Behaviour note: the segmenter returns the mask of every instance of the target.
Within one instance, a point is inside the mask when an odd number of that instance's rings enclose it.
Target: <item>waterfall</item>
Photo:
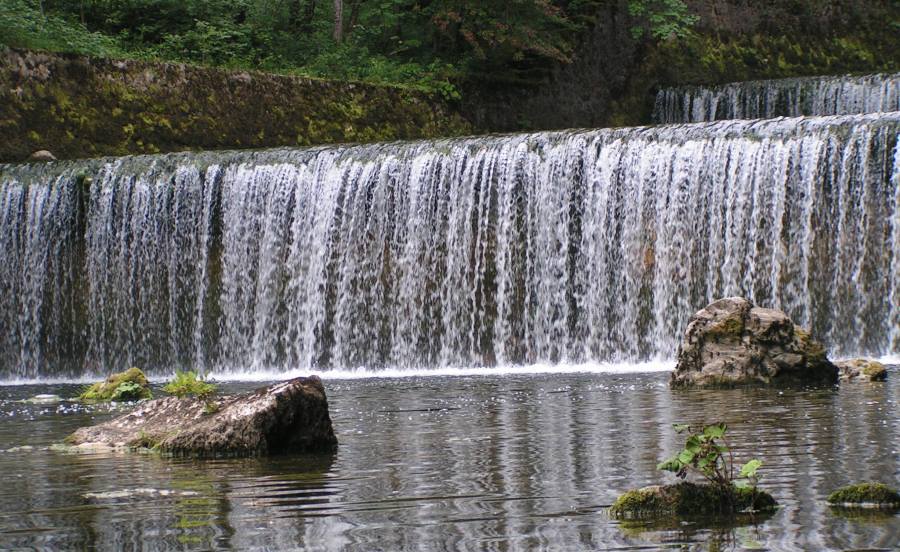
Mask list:
[[[401,143],[240,152],[189,153],[0,167],[0,377],[77,376],[137,365],[157,374],[185,367],[224,371],[350,368],[406,368],[671,359],[687,319],[696,309],[721,296],[744,295],[762,305],[782,309],[824,341],[832,354],[884,354],[900,352],[900,113],[724,122],[677,126],[556,132]]]
[[[680,87],[661,90],[657,95],[653,118],[654,122],[665,124],[705,122],[732,119],[749,119],[783,117],[844,115],[881,112],[900,111],[900,73],[861,76],[827,77],[814,77],[740,82],[711,87]]]

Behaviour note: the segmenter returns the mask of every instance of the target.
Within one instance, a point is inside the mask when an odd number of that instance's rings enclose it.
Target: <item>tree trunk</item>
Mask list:
[[[341,43],[343,39],[343,0],[334,0],[334,29],[333,36],[336,43]]]
[[[351,3],[349,23],[347,29],[347,35],[351,34],[358,22],[361,6],[364,0],[352,0]]]

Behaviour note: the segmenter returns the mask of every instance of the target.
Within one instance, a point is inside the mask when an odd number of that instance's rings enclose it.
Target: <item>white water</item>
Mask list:
[[[900,230],[898,148],[900,113],[763,121],[734,121],[673,127],[583,131],[300,150],[182,154],[0,168],[0,377],[17,381],[63,379],[135,365],[161,376],[177,368],[201,368],[225,378],[269,379],[277,374],[321,372],[332,377],[479,373],[483,370],[564,370],[671,360],[685,322],[694,311],[720,296],[746,295],[760,304],[783,309],[822,339],[834,355],[900,353]]]
[[[740,82],[711,87],[693,86],[664,89],[658,93],[653,116],[654,122],[666,124],[705,122],[720,120],[808,116],[825,116],[900,111],[900,73],[859,76],[829,77],[814,77]]]

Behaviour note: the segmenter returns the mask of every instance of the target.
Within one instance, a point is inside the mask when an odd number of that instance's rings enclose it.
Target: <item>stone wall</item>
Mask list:
[[[0,162],[24,161],[35,150],[48,149],[61,159],[201,149],[294,146],[343,142],[367,142],[455,135],[471,132],[471,125],[441,98],[403,89],[249,72],[224,71],[179,64],[85,58],[80,56],[0,49]]]

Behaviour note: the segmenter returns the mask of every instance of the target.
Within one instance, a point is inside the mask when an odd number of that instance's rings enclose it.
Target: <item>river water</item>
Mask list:
[[[31,405],[19,401],[38,393],[78,394],[79,384],[0,386],[0,469],[4,474],[0,500],[0,549],[205,550],[209,549],[382,550],[897,550],[900,542],[900,515],[863,515],[832,511],[823,501],[830,491],[843,484],[872,479],[895,485],[900,481],[900,422],[895,414],[900,402],[900,373],[892,367],[888,383],[848,384],[825,390],[754,390],[671,391],[667,373],[573,373],[537,374],[473,371],[470,375],[326,379],[326,387],[340,447],[334,456],[289,456],[257,459],[185,460],[138,454],[71,454],[48,448],[79,426],[106,420],[129,406]],[[755,455],[764,460],[762,484],[783,506],[771,518],[748,519],[740,526],[722,525],[710,519],[651,527],[629,525],[610,519],[604,511],[625,489],[667,481],[654,465],[679,445],[670,423],[726,420],[733,446],[742,460]],[[224,383],[223,391],[236,392],[260,386],[258,382]]]

